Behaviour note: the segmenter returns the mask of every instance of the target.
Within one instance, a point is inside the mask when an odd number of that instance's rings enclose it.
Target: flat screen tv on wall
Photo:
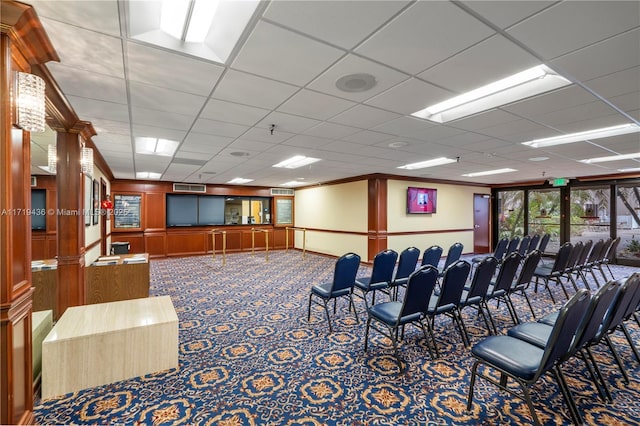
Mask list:
[[[436,213],[437,201],[437,190],[430,188],[408,187],[407,192],[407,214],[429,214]]]

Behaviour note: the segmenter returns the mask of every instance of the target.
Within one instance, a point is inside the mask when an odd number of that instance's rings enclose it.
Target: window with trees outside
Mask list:
[[[616,193],[616,233],[621,239],[616,255],[617,259],[633,260],[637,261],[640,260],[640,185],[631,185],[629,186],[618,186]]]

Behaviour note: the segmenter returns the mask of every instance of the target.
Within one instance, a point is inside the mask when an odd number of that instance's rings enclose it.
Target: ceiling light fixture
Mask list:
[[[602,138],[638,132],[640,132],[640,126],[632,123],[621,125],[596,129],[546,138],[538,139],[521,143],[534,148],[538,148],[584,141]]]
[[[274,165],[273,167],[293,169],[308,165],[317,162],[321,159],[297,155]]]
[[[444,157],[441,157],[430,160],[414,163],[408,164],[403,166],[399,166],[400,169],[412,170],[430,167],[447,164],[457,162],[457,159],[452,159]]]
[[[604,162],[615,161],[629,159],[633,159],[640,158],[640,152],[634,153],[621,155],[607,156],[603,157],[599,157],[588,159],[579,160],[580,162],[588,164]]]
[[[93,158],[93,149],[87,147],[83,145],[81,149],[81,167],[82,173],[86,174],[90,176],[93,176],[94,163]]]
[[[140,154],[144,154],[164,156],[173,156],[178,147],[179,142],[172,140],[148,137],[136,137],[135,140],[136,153]]]
[[[160,179],[161,177],[161,173],[149,172],[136,172],[136,178],[139,179]]]
[[[52,144],[48,144],[47,155],[48,165],[47,167],[49,172],[55,174],[56,174],[57,168],[57,146]]]
[[[640,167],[636,167],[634,168],[630,168],[618,169],[619,172],[640,172]]]
[[[254,181],[252,180],[254,179],[239,178],[235,178],[227,182],[229,184],[243,184]]]
[[[205,40],[214,18],[219,2],[216,0],[163,0],[161,9],[160,20],[160,28],[167,33],[176,38],[186,42],[193,42],[200,43]]]
[[[506,173],[514,172],[518,170],[510,168],[503,168],[501,169],[491,170],[487,171],[477,172],[472,173],[464,174],[461,176],[468,177],[476,177],[492,175]]]
[[[411,114],[412,116],[442,123],[474,114],[507,104],[542,93],[571,84],[570,81],[559,75],[545,65],[540,65],[529,69],[454,97]]]
[[[285,186],[289,187],[300,186],[305,184],[305,182],[297,181],[293,180],[295,181],[284,182],[286,183],[281,184],[281,186]]]

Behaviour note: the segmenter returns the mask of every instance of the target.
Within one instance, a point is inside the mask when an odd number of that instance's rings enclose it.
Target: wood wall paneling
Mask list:
[[[145,248],[144,252],[148,253],[150,257],[165,257],[167,249],[166,246],[166,233],[162,232],[154,233],[150,233],[144,232],[144,238]]]
[[[146,193],[143,198],[143,203],[144,219],[142,223],[144,224],[145,230],[149,231],[166,229],[166,198],[164,193]]]
[[[169,256],[202,254],[206,253],[207,244],[206,240],[207,234],[203,231],[191,233],[193,232],[179,232],[167,233],[167,253]]]
[[[111,242],[128,242],[130,247],[129,248],[129,253],[145,253],[146,251],[144,234],[141,232],[115,232],[111,234]],[[109,253],[111,249],[109,246]]]

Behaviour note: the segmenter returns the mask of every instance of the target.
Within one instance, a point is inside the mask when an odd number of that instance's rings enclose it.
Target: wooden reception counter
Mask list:
[[[141,254],[131,254],[99,257],[91,266],[86,268],[87,275],[85,299],[87,304],[102,303],[148,297],[150,281],[149,258],[147,253]]]
[[[40,260],[32,261],[32,286],[34,287],[33,302],[33,311],[44,311],[51,310],[53,313],[53,320],[57,320],[57,262],[55,259],[50,259],[46,260]]]
[[[44,340],[42,348],[42,398],[49,398],[88,388],[178,367],[178,318],[169,296],[162,296],[98,304],[71,307],[67,309]]]

